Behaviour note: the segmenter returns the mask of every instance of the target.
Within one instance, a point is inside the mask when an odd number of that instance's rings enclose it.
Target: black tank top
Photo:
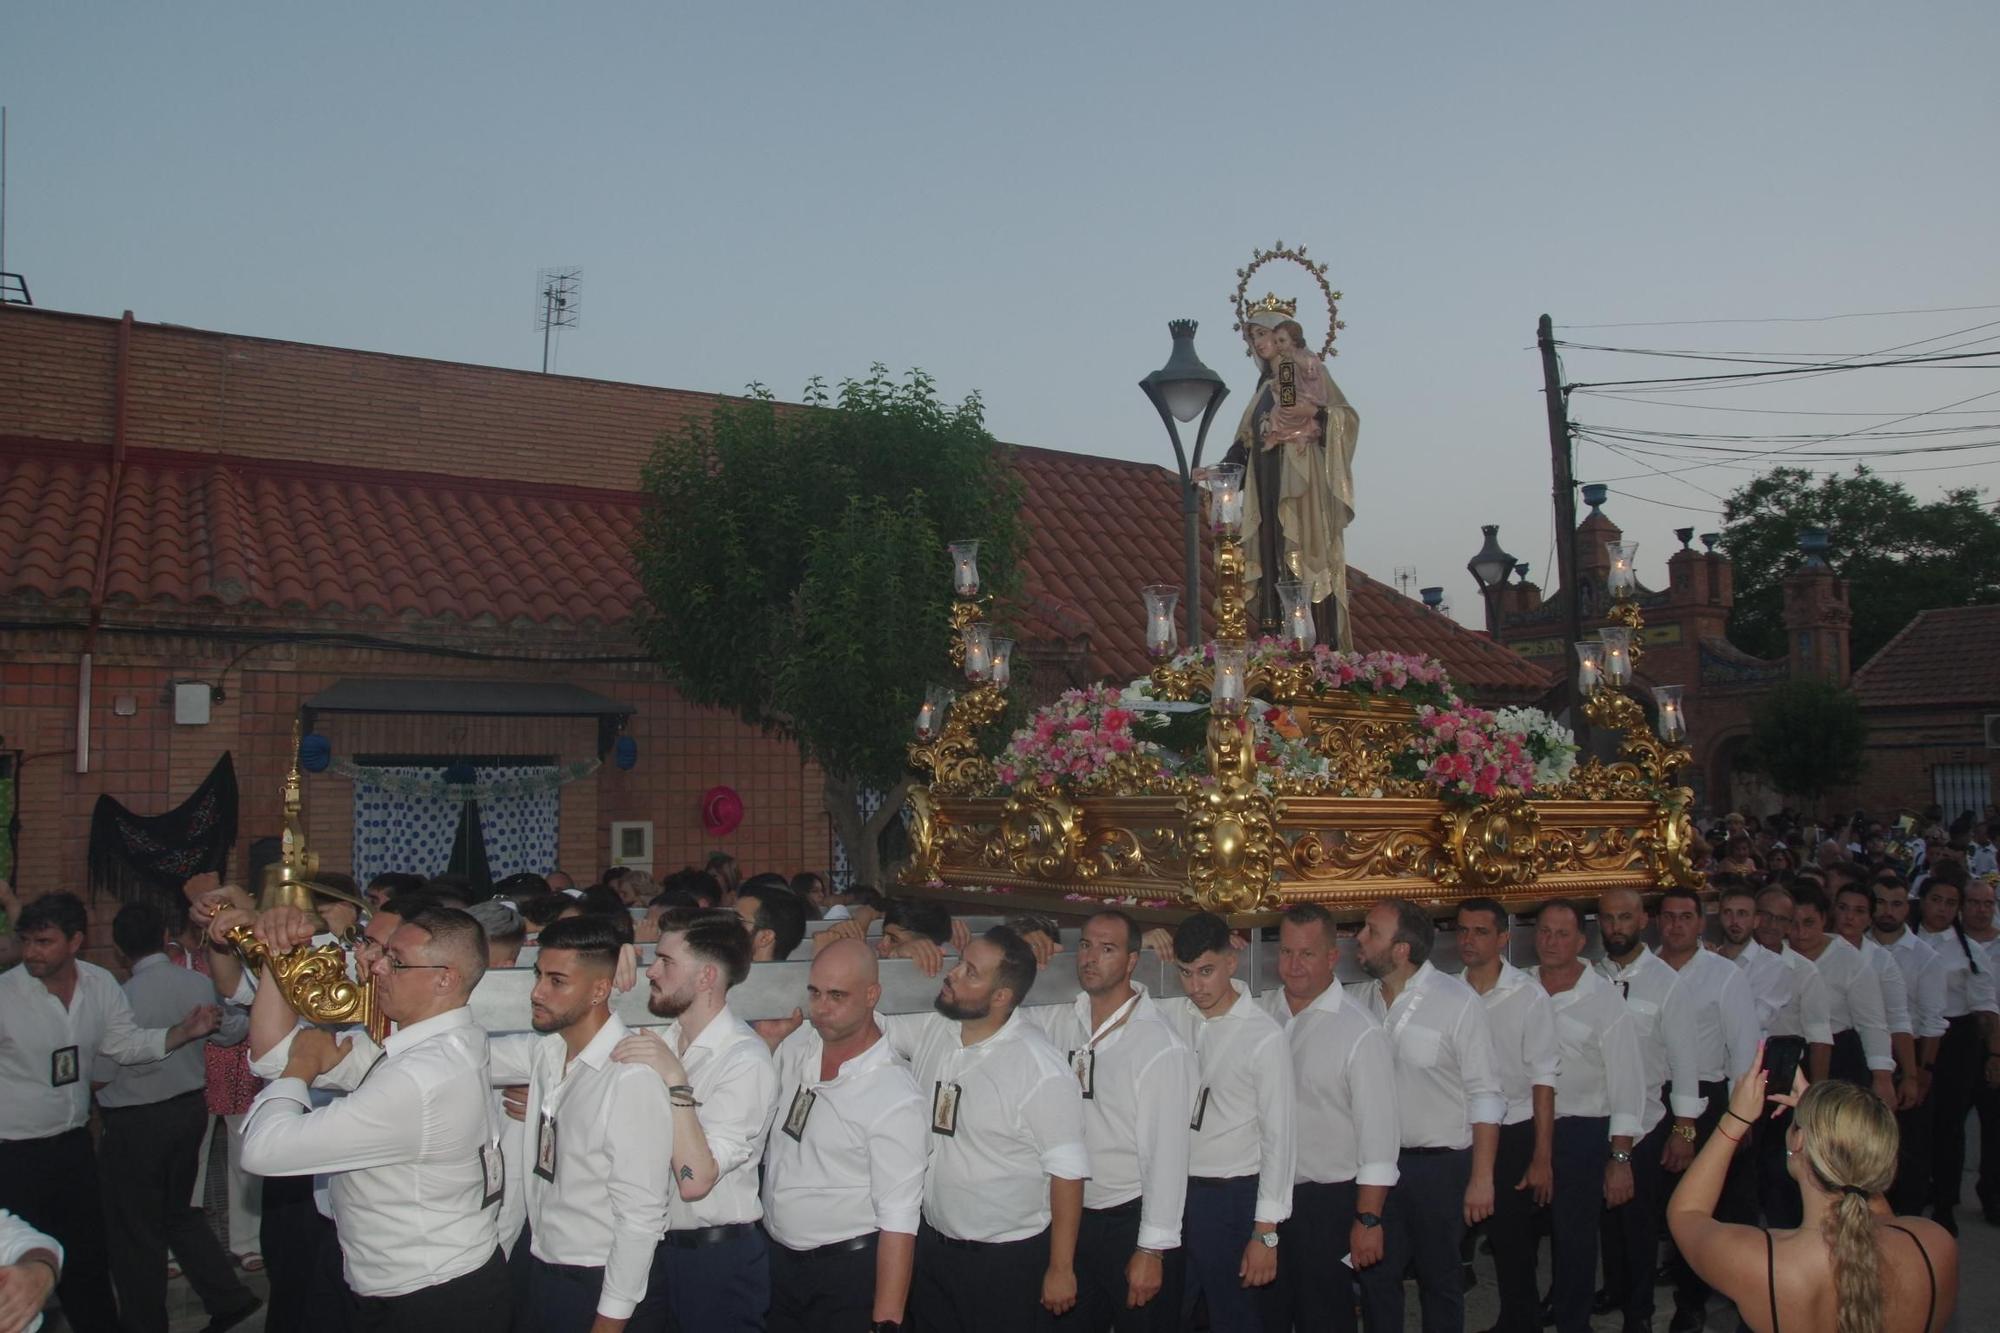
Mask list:
[[[1925,1265],[1930,1291],[1924,1330],[1929,1333],[1935,1314],[1937,1292],[1934,1268],[1927,1252],[1914,1233],[1901,1225],[1891,1222],[1886,1225],[1907,1235],[1916,1247]],[[1775,1287],[1775,1256],[1773,1239],[1769,1230],[1764,1228],[1767,1251],[1767,1279],[1768,1295],[1772,1316],[1771,1333],[1781,1333]]]

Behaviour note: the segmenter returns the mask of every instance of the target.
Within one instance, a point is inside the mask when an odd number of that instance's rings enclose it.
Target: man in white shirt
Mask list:
[[[1969,879],[1962,862],[1939,856],[1921,894],[1922,938],[1936,950],[1944,976],[1944,1012],[1948,1031],[1940,1044],[1930,1099],[1930,1206],[1932,1218],[1956,1236],[1955,1210],[1961,1194],[1967,1118],[1974,1091],[2000,1077],[2000,997],[1996,997],[1995,973],[1984,947],[1967,937],[1957,916]]]
[[[1495,1066],[1505,1107],[1496,1153],[1493,1213],[1485,1228],[1491,1242],[1501,1309],[1497,1327],[1533,1333],[1538,1306],[1534,1263],[1535,1209],[1549,1205],[1552,1187],[1557,1048],[1553,1009],[1546,993],[1504,956],[1509,932],[1507,909],[1491,898],[1472,898],[1459,903],[1456,925],[1463,980],[1482,998],[1493,1040]]]
[[[1828,1075],[1872,1090],[1890,1107],[1896,1104],[1891,1078],[1894,1068],[1881,980],[1862,958],[1859,950],[1827,929],[1833,910],[1826,894],[1815,881],[1802,878],[1791,887],[1794,904],[1791,946],[1814,964],[1827,986],[1830,1003],[1834,1052]]]
[[[1964,891],[1960,917],[1968,938],[1986,949],[1989,971],[2000,977],[2000,927],[1995,926],[1996,886],[1992,877],[1992,837],[1996,826],[1986,827],[1986,871],[1979,871],[1979,860],[1972,861],[1973,874]],[[1975,1088],[1972,1102],[1980,1123],[1980,1170],[1976,1190],[1986,1220],[1991,1225],[2000,1225],[2000,1090],[1989,1083]],[[1975,858],[1981,849],[1976,842],[1974,849]]]
[[[911,1065],[918,1087],[928,1097],[928,1148],[923,1209],[910,1302],[911,1324],[927,1333],[1015,1333],[1074,1308],[1079,1294],[1074,1256],[1089,1163],[1080,1082],[1040,1030],[1016,1011],[1032,987],[1037,967],[1034,952],[1016,931],[999,926],[968,942],[940,985],[934,1014],[893,1018],[884,1025],[891,1044]]]
[[[1697,1059],[1698,1096],[1704,1101],[1691,1137],[1677,1129],[1664,1150],[1663,1169],[1674,1174],[1684,1170],[1724,1114],[1732,1081],[1756,1063],[1762,1036],[1755,1000],[1742,971],[1703,946],[1704,910],[1700,896],[1692,889],[1677,886],[1666,889],[1659,898],[1660,960],[1678,975],[1661,1015],[1662,1023],[1670,1028],[1684,1025],[1690,1032]],[[1754,1167],[1745,1155],[1733,1161],[1716,1212],[1726,1220],[1750,1223],[1757,1217]],[[1672,1327],[1676,1333],[1688,1333],[1702,1322],[1710,1290],[1676,1255],[1676,1310]]]
[[[1428,960],[1436,936],[1432,921],[1414,902],[1387,898],[1370,910],[1358,939],[1360,963],[1372,980],[1349,987],[1349,995],[1387,1029],[1394,1052],[1401,1139],[1396,1190],[1383,1217],[1384,1262],[1359,1274],[1369,1333],[1394,1333],[1404,1325],[1403,1270],[1411,1266],[1418,1281],[1424,1333],[1462,1333],[1465,1302],[1459,1256],[1464,1230],[1485,1220],[1493,1212],[1495,1154],[1505,1109],[1485,1006],[1465,982],[1435,969]]]
[[[89,1132],[91,1062],[100,1054],[121,1064],[145,1064],[217,1030],[220,1011],[212,1004],[196,1006],[179,1023],[167,1028],[140,1028],[117,981],[106,970],[79,959],[89,922],[83,903],[72,893],[51,893],[28,902],[14,922],[24,961],[0,976],[0,1206],[59,1241],[67,1255],[58,1288],[66,1318],[79,1333],[117,1333],[119,1323],[112,1291],[96,1156]]]
[[[1845,862],[1832,871],[1829,895],[1834,908],[1829,924],[1834,934],[1859,951],[1880,985],[1892,1059],[1893,1108],[1900,1110],[1916,1105],[1917,1079],[1915,1034],[1918,1027],[1914,994],[1894,954],[1869,936],[1875,910],[1875,894],[1863,867],[1852,867],[1861,874],[1852,878],[1844,873]]]
[[[1622,1311],[1625,1333],[1651,1329],[1663,1198],[1665,1150],[1670,1137],[1691,1143],[1696,1120],[1706,1105],[1698,1090],[1700,1063],[1691,1024],[1664,1022],[1664,1011],[1680,975],[1642,943],[1650,917],[1638,892],[1619,888],[1601,895],[1598,904],[1598,923],[1604,955],[1596,970],[1621,993],[1637,1027],[1644,1061],[1646,1101],[1638,1143],[1631,1153],[1633,1192],[1629,1202],[1606,1208],[1600,1230],[1604,1287],[1593,1307],[1594,1314]]]
[[[300,1027],[273,1048],[285,1061],[282,1074],[259,1094],[245,1122],[244,1168],[260,1176],[326,1173],[348,1286],[353,1293],[353,1327],[366,1333],[490,1333],[512,1327],[511,1290],[497,1245],[497,1213],[504,1185],[496,1112],[488,1092],[487,1038],[465,1006],[486,967],[486,944],[476,920],[454,908],[424,908],[404,919],[372,961],[375,1003],[396,1028],[367,1067],[356,1071],[351,1049],[320,1028]],[[266,978],[253,1001],[252,1028],[267,1027],[289,1009],[279,989]],[[319,1109],[310,1109],[312,1083],[323,1077],[352,1090]]]
[[[630,1029],[609,1010],[622,938],[611,922],[587,915],[554,921],[541,934],[530,1001],[532,1027],[544,1036],[527,1041],[524,1185],[529,1238],[528,1309],[533,1328],[554,1333],[611,1333],[666,1328],[666,1293],[649,1287],[649,1276],[673,1188],[673,1118],[664,1084],[647,1069],[610,1058]],[[501,1041],[494,1042],[496,1079],[500,1074]]]
[[[1197,1057],[1198,1085],[1190,1127],[1188,1194],[1181,1227],[1187,1277],[1181,1308],[1183,1319],[1203,1300],[1213,1333],[1257,1333],[1261,1326],[1257,1296],[1277,1275],[1278,1226],[1290,1216],[1296,1155],[1293,1069],[1282,1029],[1235,978],[1238,955],[1227,923],[1215,914],[1200,911],[1184,919],[1171,934],[1162,929],[1148,932],[1147,943],[1176,967],[1185,997],[1159,1001],[1159,1008]]]
[[[41,1312],[58,1281],[64,1255],[59,1243],[6,1211],[0,1209],[0,1333],[36,1333],[43,1323]]]
[[[615,1060],[648,1064],[666,1083],[673,1115],[673,1160],[677,1189],[668,1201],[668,1230],[656,1252],[649,1281],[666,1291],[674,1322],[682,1329],[735,1333],[761,1329],[770,1303],[769,1262],[762,1230],[758,1170],[778,1098],[778,1073],[763,1039],[728,1008],[728,991],[749,977],[751,937],[732,910],[675,908],[663,913],[655,960],[648,970],[650,1012],[674,1020],[663,1036],[650,1030],[633,1032],[613,1052]]]
[[[1551,1306],[1558,1333],[1589,1333],[1601,1211],[1623,1205],[1633,1197],[1632,1153],[1645,1113],[1645,1071],[1636,1022],[1614,986],[1580,958],[1585,939],[1580,907],[1567,899],[1545,901],[1537,915],[1535,981],[1551,1001],[1559,1050],[1555,1110],[1553,1192],[1551,1203],[1552,1271]],[[1533,1225],[1526,1223],[1525,1267],[1532,1276],[1536,1262]],[[1501,1333],[1532,1333],[1533,1324],[1501,1319]]]
[[[839,940],[813,958],[807,990],[807,1025],[792,1033],[776,1050],[781,1109],[766,1149],[763,1195],[772,1277],[768,1333],[849,1333],[904,1324],[923,1197],[927,1105],[910,1070],[885,1039],[873,1011],[881,996],[876,955],[864,941]]]
[[[1910,992],[1917,1072],[1910,1108],[1897,1110],[1899,1133],[1898,1173],[1887,1195],[1897,1214],[1919,1214],[1929,1203],[1931,1109],[1928,1100],[1941,1041],[1948,1029],[1945,1013],[1944,968],[1936,950],[1909,927],[1910,897],[1907,880],[1887,866],[1876,873],[1873,884],[1874,902],[1871,938],[1894,956]]]
[[[1318,904],[1297,904],[1287,909],[1279,927],[1279,987],[1260,996],[1260,1003],[1285,1034],[1293,1069],[1295,1166],[1290,1218],[1278,1225],[1278,1273],[1259,1301],[1267,1331],[1354,1333],[1356,1272],[1364,1273],[1384,1260],[1384,1213],[1397,1180],[1400,1148],[1394,1053],[1387,1035],[1366,1009],[1335,982],[1339,945],[1331,913]],[[1329,1254],[1351,1262],[1328,1263]]]

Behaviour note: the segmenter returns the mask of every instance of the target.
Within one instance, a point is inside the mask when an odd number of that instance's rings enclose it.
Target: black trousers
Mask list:
[[[270,1286],[265,1321],[268,1330],[297,1329],[313,1333],[348,1333],[353,1300],[345,1285],[336,1227],[315,1206],[312,1176],[268,1177],[263,1179],[260,1246]]]
[[[1183,1286],[1181,1317],[1183,1327],[1190,1323],[1197,1301],[1205,1298],[1210,1333],[1255,1333],[1261,1326],[1257,1289],[1243,1287],[1239,1272],[1254,1227],[1259,1176],[1248,1175],[1229,1178],[1190,1178],[1182,1222]]]
[[[64,1315],[76,1333],[120,1333],[112,1287],[95,1152],[87,1129],[80,1128],[50,1137],[0,1142],[0,1205],[61,1244],[65,1254],[57,1290]]]
[[[1359,1272],[1363,1314],[1368,1333],[1401,1333],[1405,1326],[1403,1278],[1406,1267],[1413,1267],[1419,1289],[1422,1333],[1464,1333],[1464,1295],[1461,1279],[1460,1247],[1464,1229],[1464,1199],[1471,1167],[1471,1149],[1437,1151],[1404,1149],[1399,1157],[1399,1179],[1383,1212],[1384,1254],[1381,1262]],[[1332,1259],[1347,1252],[1343,1246]]]
[[[1895,1112],[1899,1133],[1897,1174],[1887,1195],[1892,1210],[1899,1215],[1918,1215],[1929,1205],[1931,1197],[1931,1137],[1933,1109],[1930,1099],[1910,1109]],[[1982,1182],[1987,1178],[1986,1151],[1982,1145]],[[1990,1170],[2000,1173],[2000,1160]],[[1796,1204],[1797,1190],[1794,1184],[1793,1197]],[[1782,1123],[1789,1125],[1789,1116]]]
[[[1495,1161],[1495,1208],[1485,1227],[1492,1248],[1500,1308],[1495,1328],[1505,1333],[1536,1333],[1539,1328],[1539,1296],[1536,1283],[1537,1229],[1537,1206],[1530,1191],[1514,1189],[1533,1160],[1534,1126],[1532,1119],[1501,1126]]]
[[[1976,1189],[1983,1207],[1990,1212],[2000,1206],[2000,1090],[1984,1084],[1984,1058],[1982,1054],[1982,1077],[1974,1092],[1972,1103],[1978,1117],[1980,1129],[1980,1168]]]
[[[518,1259],[511,1257],[504,1263],[510,1300],[527,1313],[527,1327],[538,1333],[587,1333],[595,1319],[606,1270],[601,1266],[574,1266],[549,1263],[529,1253]],[[654,1288],[649,1281],[648,1292],[628,1318],[626,1333],[663,1333],[670,1327],[666,1292]]]
[[[1140,1199],[1106,1210],[1085,1209],[1080,1222],[1075,1263],[1078,1287],[1078,1302],[1069,1312],[1048,1322],[1058,1333],[1099,1333],[1110,1329],[1120,1333],[1173,1333],[1180,1328],[1184,1271],[1184,1252],[1179,1248],[1162,1252],[1162,1283],[1159,1291],[1144,1307],[1128,1308],[1127,1266],[1137,1246],[1141,1212]]]
[[[157,1103],[101,1110],[103,1130],[98,1147],[112,1273],[127,1333],[167,1333],[167,1257],[170,1250],[210,1317],[241,1311],[258,1300],[238,1278],[234,1264],[209,1227],[204,1212],[190,1202],[209,1116],[202,1092],[197,1090]]]
[[[1661,1230],[1663,1180],[1662,1155],[1672,1120],[1669,1114],[1634,1147],[1632,1166],[1634,1192],[1631,1200],[1618,1208],[1603,1210],[1600,1233],[1606,1299],[1623,1311],[1625,1329],[1649,1329],[1654,1309],[1654,1283]]]
[[[1852,1083],[1864,1089],[1872,1090],[1872,1074],[1868,1066],[1864,1047],[1857,1029],[1848,1028],[1834,1033],[1829,1068],[1829,1077]]]
[[[1555,1120],[1553,1161],[1554,1189],[1550,1209],[1552,1261],[1552,1305],[1558,1333],[1588,1333],[1591,1326],[1591,1306],[1597,1270],[1600,1219],[1603,1214],[1603,1182],[1609,1155],[1609,1119],[1604,1117],[1559,1117]]]
[[[1756,1167],[1753,1155],[1739,1147],[1730,1164],[1715,1211],[1718,1221],[1747,1224],[1755,1222]],[[1675,1290],[1675,1308],[1677,1315],[1705,1311],[1711,1290],[1675,1250],[1668,1265]],[[1702,1081],[1698,1088],[1706,1103],[1695,1124],[1696,1136],[1692,1150],[1699,1154],[1727,1110],[1730,1092],[1727,1080]],[[1665,1203],[1679,1183],[1681,1175],[1663,1176],[1661,1197],[1658,1206],[1663,1225]]]
[[[1050,1239],[1047,1231],[1020,1240],[996,1243],[962,1242],[944,1236],[926,1222],[920,1226],[907,1322],[922,1333],[1012,1333],[1048,1327],[1050,1322],[1040,1303],[1043,1279],[1049,1263]]]
[[[1300,1182],[1294,1185],[1292,1211],[1288,1220],[1279,1224],[1278,1266],[1275,1280],[1257,1294],[1264,1333],[1319,1333],[1355,1333],[1357,1296],[1354,1271],[1340,1260],[1350,1254],[1350,1238],[1357,1207],[1358,1186],[1352,1181],[1328,1183]]]
[[[1975,1090],[1983,1084],[1985,1048],[1975,1014],[1949,1018],[1947,1031],[1940,1044],[1929,1102],[1931,1109],[1931,1177],[1930,1200],[1934,1217],[1943,1222],[1949,1221],[1959,1201],[1964,1167],[1967,1118]]]
[[[490,1259],[476,1271],[395,1298],[354,1296],[352,1326],[359,1333],[510,1333],[515,1318],[512,1291],[504,1260],[496,1247]]]
[[[866,1333],[872,1327],[879,1233],[871,1233],[852,1242],[795,1252],[767,1237],[770,1272],[771,1303],[766,1325],[767,1333]]]
[[[1789,1108],[1778,1108],[1782,1113],[1775,1119],[1768,1114],[1760,1119],[1751,1133],[1750,1155],[1758,1202],[1764,1225],[1771,1229],[1792,1229],[1800,1225],[1803,1215],[1801,1193],[1798,1184],[1789,1174],[1785,1139],[1793,1122]],[[1927,1114],[1926,1108],[1919,1108],[1917,1114]],[[1738,1160],[1745,1155],[1739,1148]]]
[[[763,1328],[770,1303],[770,1274],[766,1237],[755,1225],[732,1231],[728,1237],[710,1244],[684,1245],[685,1233],[669,1232],[656,1249],[649,1279],[649,1292],[663,1292],[671,1318],[671,1326],[685,1333],[755,1333]]]

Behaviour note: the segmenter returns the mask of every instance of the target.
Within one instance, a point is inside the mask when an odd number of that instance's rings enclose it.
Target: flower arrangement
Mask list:
[[[1091,791],[1114,777],[1128,778],[1136,773],[1164,777],[1176,766],[1176,757],[1145,733],[1167,720],[1164,715],[1136,712],[1115,687],[1095,686],[1069,690],[1031,716],[1027,725],[1015,732],[996,763],[996,776],[1007,789],[1030,787],[1076,792]]]
[[[1572,732],[1542,710],[1526,707],[1501,709],[1495,716],[1496,727],[1503,733],[1518,737],[1534,761],[1533,789],[1546,792],[1560,786],[1568,780],[1575,766],[1578,747]]]
[[[1458,701],[1443,665],[1432,657],[1383,651],[1364,654],[1340,651],[1322,643],[1303,655],[1286,639],[1266,635],[1250,645],[1249,670],[1290,667],[1304,659],[1311,663],[1313,691],[1320,695],[1338,692],[1400,698],[1414,704],[1448,705]],[[1213,664],[1215,644],[1211,640],[1197,649],[1184,650],[1168,664],[1172,670],[1184,670],[1198,663]],[[1156,698],[1150,680],[1143,677],[1128,686],[1128,695]]]
[[[1419,709],[1415,736],[1409,746],[1395,758],[1392,768],[1398,778],[1425,782],[1437,788],[1440,796],[1448,800],[1491,798],[1504,786],[1528,794],[1535,785],[1535,759],[1520,735],[1502,729],[1493,713],[1469,705],[1457,704],[1445,708],[1426,706]]]

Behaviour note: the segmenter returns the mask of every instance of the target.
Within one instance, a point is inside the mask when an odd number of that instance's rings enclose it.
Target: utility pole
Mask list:
[[[1577,553],[1576,485],[1572,465],[1572,439],[1551,317],[1545,313],[1539,318],[1537,342],[1541,357],[1552,463],[1558,580],[1562,590],[1566,640],[1572,645],[1582,640],[1581,599]],[[1576,658],[1572,649],[1563,655],[1564,695],[1570,711],[1572,728],[1583,753],[1588,753],[1589,727],[1578,686]]]

